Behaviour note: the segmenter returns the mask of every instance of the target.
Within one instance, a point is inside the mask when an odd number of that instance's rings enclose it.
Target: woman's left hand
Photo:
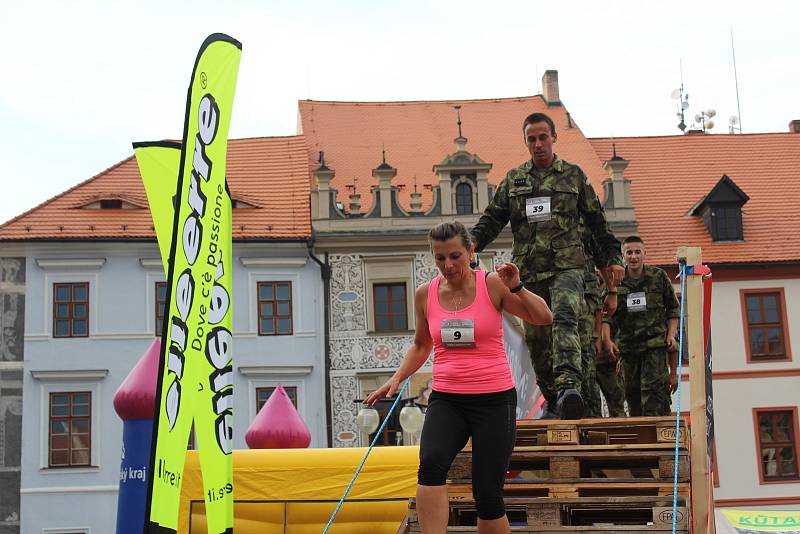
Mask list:
[[[520,276],[519,269],[514,263],[504,263],[496,268],[498,275],[503,283],[508,289],[512,289],[518,286],[520,282]]]

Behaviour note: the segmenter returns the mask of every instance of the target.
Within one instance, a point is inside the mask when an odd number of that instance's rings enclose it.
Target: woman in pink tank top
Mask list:
[[[395,395],[406,378],[424,365],[433,349],[433,385],[420,443],[420,462],[417,493],[417,514],[424,534],[446,533],[449,514],[446,480],[450,465],[458,452],[472,439],[473,490],[478,516],[478,532],[482,534],[510,532],[502,495],[503,485],[515,439],[516,421],[516,392],[503,341],[502,311],[506,311],[534,325],[552,324],[553,316],[544,300],[525,289],[520,280],[518,267],[507,262],[491,273],[470,269],[469,260],[475,249],[464,225],[457,221],[439,224],[430,231],[429,238],[436,263],[441,275],[417,288],[415,295],[416,327],[414,340],[398,369],[388,381],[365,399],[365,404],[372,405],[382,397]]]

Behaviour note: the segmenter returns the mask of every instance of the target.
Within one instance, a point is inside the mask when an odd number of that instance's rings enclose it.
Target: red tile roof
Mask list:
[[[535,112],[545,112],[555,121],[558,137],[555,150],[560,157],[581,166],[590,178],[597,192],[602,192],[601,182],[607,176],[591,145],[577,126],[568,127],[567,110],[561,106],[549,107],[540,95],[505,99],[393,102],[299,101],[299,107],[302,130],[308,145],[309,168],[313,171],[318,167],[318,151],[323,148],[327,166],[337,172],[331,186],[338,190],[338,199],[347,205],[349,192],[345,185],[351,185],[356,176],[363,211],[369,210],[372,202],[370,187],[378,184],[371,171],[381,163],[381,149],[385,145],[387,162],[398,171],[392,185],[406,185],[400,193],[400,204],[408,210],[415,175],[419,191],[423,193],[423,210],[429,208],[432,201],[431,193],[423,188],[423,184],[434,185],[439,181],[431,168],[456,151],[454,139],[458,134],[454,105],[461,105],[463,135],[469,139],[465,149],[493,165],[489,175],[490,183],[496,184],[503,179],[508,170],[517,166],[530,157],[524,142],[522,124],[526,116]]]
[[[619,138],[613,140],[618,155],[631,162],[623,174],[632,181],[632,198],[640,234],[647,246],[649,263],[673,264],[678,246],[701,246],[704,262],[722,263],[783,262],[800,260],[800,241],[796,233],[797,207],[800,203],[800,134],[771,133],[737,135],[717,134]],[[729,176],[750,199],[742,208],[744,242],[714,242],[700,217],[687,215],[691,208],[712,190],[723,175]],[[612,156],[612,139],[590,139],[602,162]]]
[[[228,182],[233,197],[256,207],[233,209],[233,239],[303,239],[311,236],[308,163],[306,144],[303,136],[267,137],[230,140],[228,148]],[[154,238],[154,231],[146,197],[135,159],[130,157],[0,226],[0,240],[27,240],[117,238]],[[82,209],[86,204],[109,198],[119,199],[145,209]]]

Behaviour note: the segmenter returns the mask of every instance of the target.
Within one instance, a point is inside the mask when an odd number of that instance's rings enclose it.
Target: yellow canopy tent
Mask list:
[[[337,448],[333,449],[289,449],[237,450],[233,452],[234,504],[234,531],[239,534],[320,534],[364,455],[367,448]],[[372,533],[395,534],[407,511],[407,500],[415,495],[419,453],[419,447],[402,446],[398,447],[376,447],[372,451],[331,528],[331,534]],[[204,498],[198,452],[189,450],[186,457],[179,514],[179,534],[206,534]]]

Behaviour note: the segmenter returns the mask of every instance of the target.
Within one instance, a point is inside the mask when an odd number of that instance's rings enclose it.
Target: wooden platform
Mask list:
[[[659,481],[621,482],[565,482],[556,484],[551,482],[532,482],[512,480],[507,480],[504,486],[504,495],[510,497],[578,497],[601,496],[611,497],[632,496],[671,496],[673,492],[673,482]],[[452,499],[472,499],[472,487],[470,483],[450,483],[448,487],[448,493]],[[689,482],[678,483],[678,495],[689,497],[690,491]]]
[[[570,420],[518,420],[515,448],[567,445],[644,445],[646,449],[651,446],[674,447],[676,430],[674,417],[644,417]],[[679,448],[687,449],[689,435],[685,420],[681,419],[679,430]],[[471,442],[468,442],[464,450],[471,451]]]
[[[523,447],[515,448],[512,454],[509,470],[513,473],[519,473],[511,478],[542,482],[578,482],[601,481],[636,482],[649,479],[653,480],[672,481],[674,477],[674,450],[659,448],[642,450],[638,449],[585,446],[571,447]],[[471,452],[462,452],[457,455],[448,474],[448,479],[455,483],[469,482],[472,471],[472,459]],[[678,458],[678,482],[685,482],[689,480],[689,464],[687,452],[680,452]],[[624,445],[616,447],[629,447]]]
[[[524,499],[506,498],[505,502],[509,521],[512,525],[512,532],[593,532],[618,532],[635,533],[672,531],[672,497],[618,497],[613,498],[528,498]],[[477,514],[473,500],[451,501],[449,526],[447,532],[477,532]],[[676,525],[679,533],[688,533],[688,500],[684,497],[678,497]],[[409,504],[407,520],[407,532],[415,534],[420,533],[414,501]]]
[[[659,532],[671,532],[676,429],[673,417],[643,417],[638,418],[563,420],[517,420],[517,435],[504,488],[504,498],[512,532],[548,534],[565,533],[604,533],[621,532],[629,534]],[[477,516],[472,494],[472,444],[468,443],[452,463],[447,482],[450,519],[447,533],[477,532]],[[691,493],[688,445],[689,432],[682,419],[677,431],[678,439],[677,532],[687,534]],[[398,533],[415,534],[421,533],[412,499],[407,517]]]

